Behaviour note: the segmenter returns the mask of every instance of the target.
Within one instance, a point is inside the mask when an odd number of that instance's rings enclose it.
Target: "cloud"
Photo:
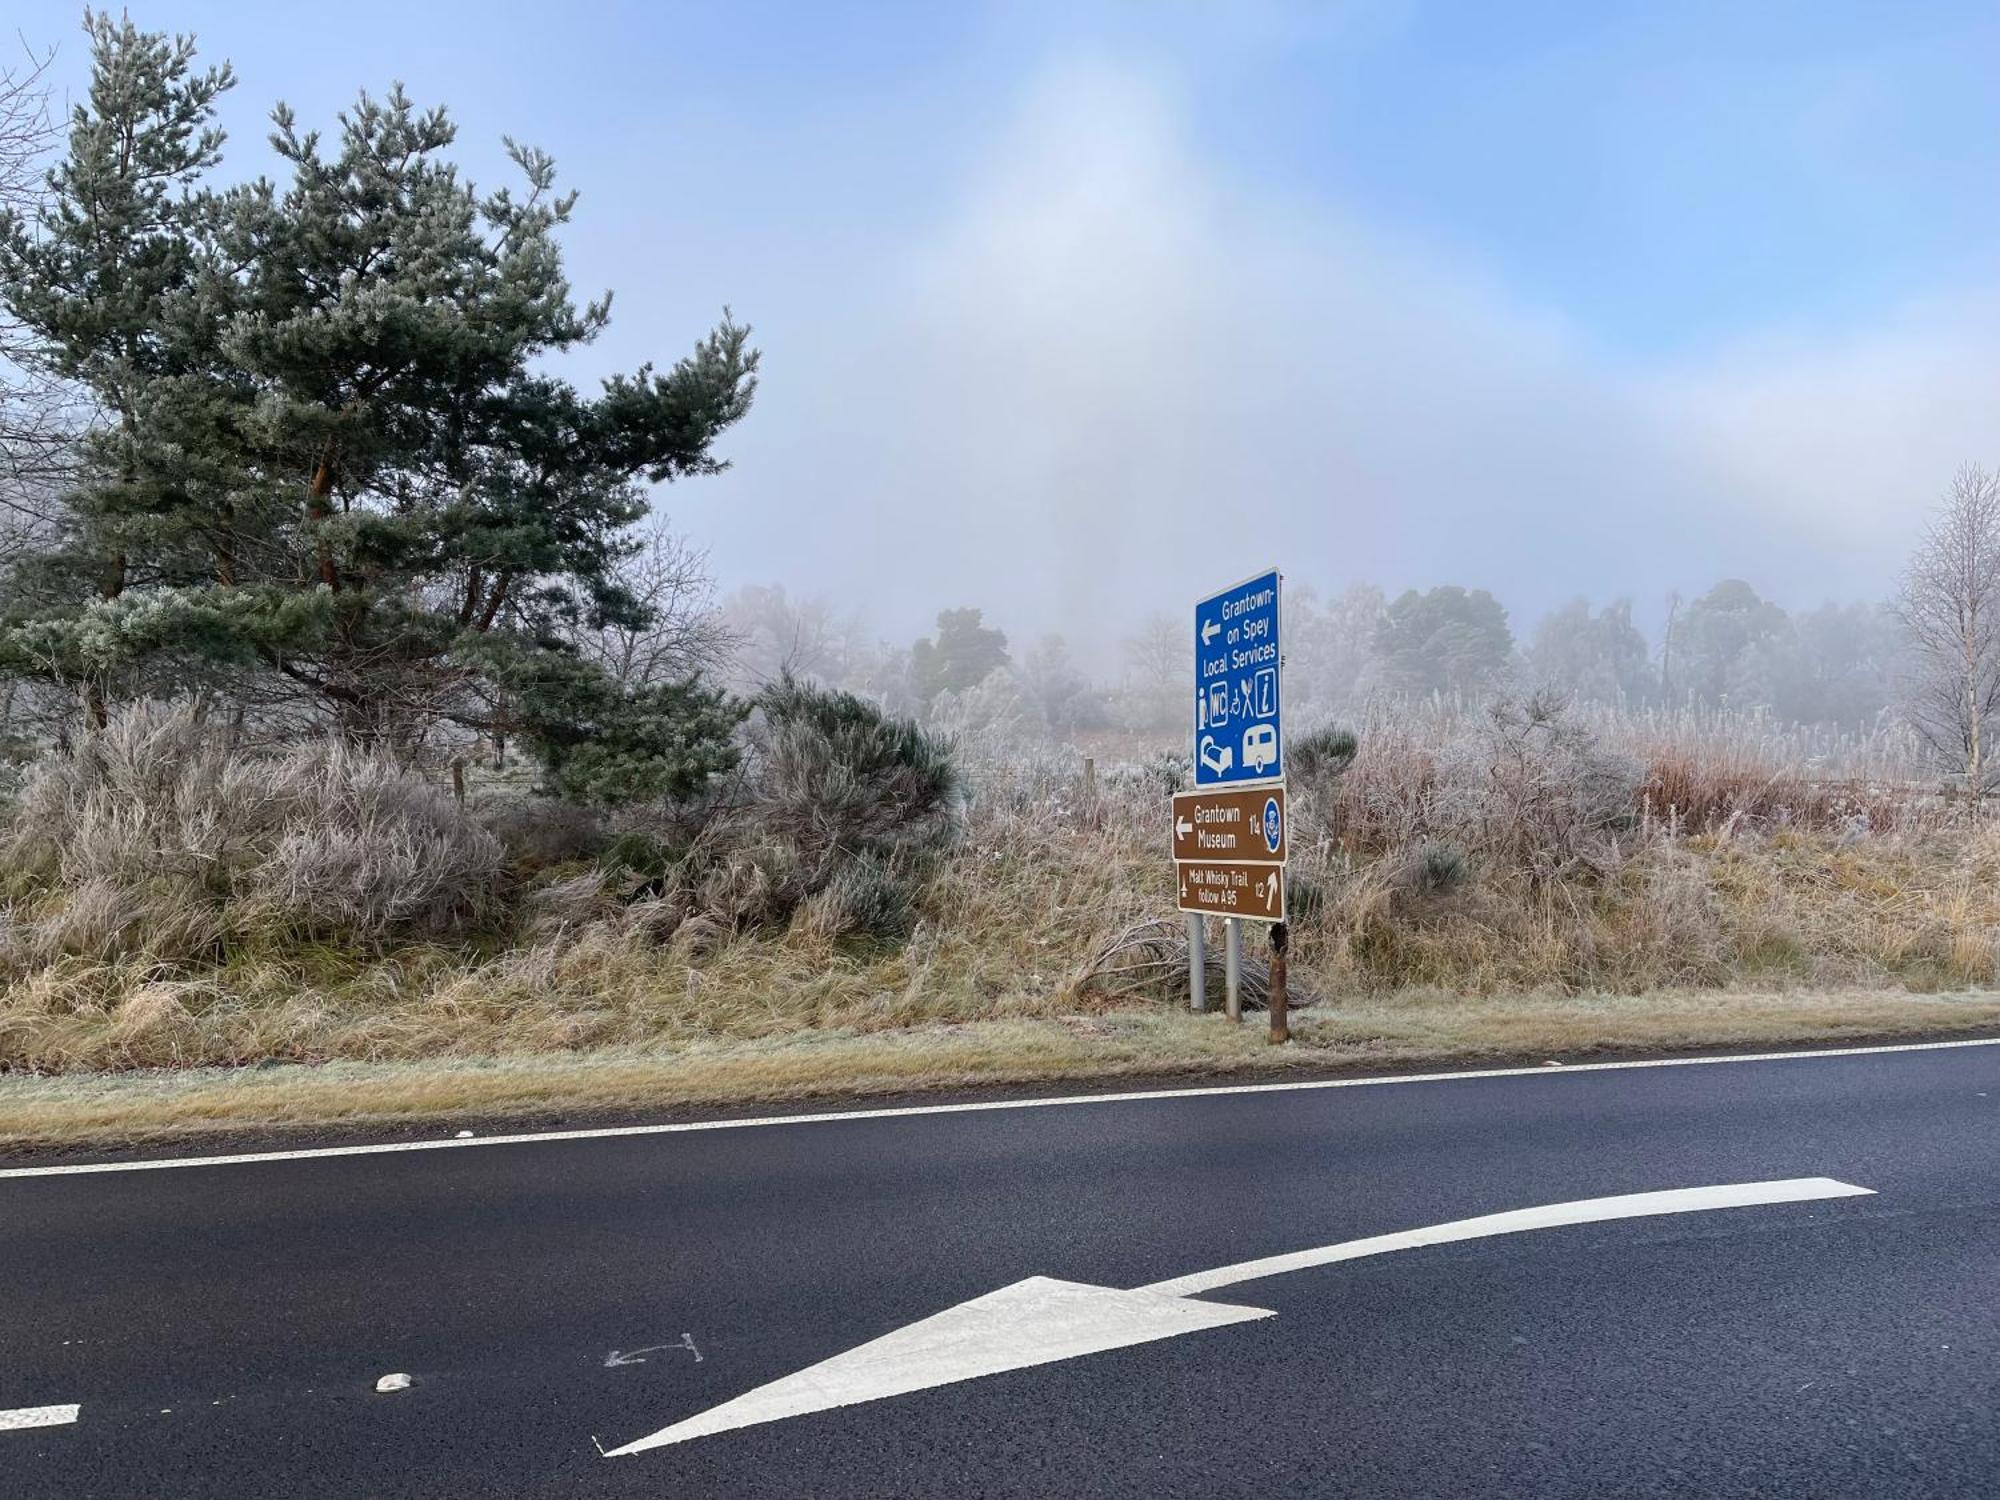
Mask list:
[[[1492,588],[1526,617],[1577,593],[1658,600],[1736,574],[1789,601],[1881,589],[1910,530],[1909,500],[1935,491],[1989,417],[1992,305],[1968,321],[1943,308],[1833,348],[1800,340],[1665,371],[1621,366],[1554,314],[1522,305],[1478,271],[1325,202],[1241,187],[1191,140],[1170,84],[1141,70],[1086,58],[1044,72],[941,218],[904,252],[861,270],[816,267],[827,321],[794,337],[771,372],[792,393],[751,419],[769,424],[729,482],[740,532],[717,547],[726,567],[862,600],[886,635],[907,640],[942,605],[980,604],[1016,635],[1110,633],[1273,561],[1322,589],[1369,577],[1394,587],[1449,581]]]
[[[1767,338],[1726,351],[1697,368],[1662,376],[1652,387],[1663,419],[1688,435],[1788,533],[1812,534],[1824,552],[1863,583],[1886,580],[1911,545],[1924,513],[1940,497],[1955,467],[1964,462],[2000,463],[2000,380],[1996,380],[1995,351],[2000,348],[2000,295],[1971,289],[1956,297],[1916,303],[1881,326],[1854,332]]]

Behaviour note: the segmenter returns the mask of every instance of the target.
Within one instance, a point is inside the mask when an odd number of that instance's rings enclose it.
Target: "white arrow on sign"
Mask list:
[[[1203,622],[1201,633],[1202,644],[1206,646],[1212,643],[1213,639],[1222,632],[1218,623],[1211,619]]]
[[[1194,825],[1184,817],[1177,817],[1175,825],[1176,834],[1182,838],[1190,837],[1194,830]]]
[[[1407,1249],[1532,1230],[1621,1219],[1872,1194],[1872,1190],[1824,1178],[1802,1178],[1602,1197],[1499,1213],[1229,1265],[1127,1291],[1036,1276],[952,1307],[605,1453],[616,1458],[721,1432],[1275,1315],[1267,1309],[1196,1301],[1197,1296],[1243,1281]]]

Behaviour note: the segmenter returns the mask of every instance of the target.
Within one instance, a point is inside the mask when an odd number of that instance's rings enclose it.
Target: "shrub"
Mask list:
[[[1328,724],[1299,737],[1287,746],[1288,769],[1301,781],[1321,786],[1331,782],[1346,772],[1353,763],[1359,750],[1359,741],[1352,731]]]
[[[908,719],[891,716],[857,696],[786,678],[761,694],[751,732],[750,810],[759,829],[793,854],[813,892],[825,888],[841,863],[868,858],[890,868],[921,870],[949,850],[959,835],[962,789],[949,744]]]
[[[797,925],[810,934],[829,940],[853,937],[867,937],[897,942],[910,936],[916,921],[915,892],[910,878],[866,856],[843,866],[826,886],[807,899],[798,912]]]
[[[1285,894],[1288,919],[1296,923],[1310,921],[1326,908],[1326,889],[1321,877],[1297,868],[1287,871],[1285,882]]]
[[[475,802],[474,811],[479,822],[499,839],[519,868],[534,870],[596,857],[605,846],[607,833],[604,817],[598,811],[544,796],[507,794]]]
[[[299,936],[378,939],[398,931],[442,933],[462,930],[489,915],[498,898],[503,846],[449,795],[387,759],[332,742],[304,744],[270,757],[240,752],[191,705],[165,709],[140,704],[121,711],[68,755],[39,765],[0,849],[23,909],[16,911],[16,939],[32,946],[103,956],[134,950],[177,958],[273,929]]]
[[[628,830],[611,839],[598,856],[599,867],[608,873],[624,873],[649,881],[656,881],[666,876],[676,864],[674,852],[664,839],[646,831]]]
[[[683,841],[634,831],[614,840],[604,853],[604,863],[653,877],[650,888],[677,887],[690,906],[725,932],[795,920],[801,930],[826,939],[863,935],[887,939],[905,938],[914,927],[917,893],[962,832],[963,791],[949,743],[906,718],[897,717],[850,693],[785,678],[760,694],[749,729],[746,773],[721,803],[704,806],[694,821],[672,806],[653,810],[662,827],[701,823],[700,833]]]
[[[1546,884],[1581,866],[1598,867],[1609,856],[1613,837],[1633,826],[1643,770],[1633,758],[1602,749],[1595,734],[1572,715],[1566,703],[1554,694],[1536,693],[1524,698],[1501,698],[1491,705],[1478,737],[1455,746],[1440,762],[1431,826]]]
[[[1160,751],[1141,763],[1136,772],[1142,784],[1162,795],[1170,796],[1187,789],[1191,783],[1192,775],[1191,761],[1186,754],[1170,751]]]
[[[1472,875],[1472,864],[1465,850],[1450,841],[1426,840],[1412,852],[1403,881],[1409,889],[1425,895],[1446,894],[1469,883]]]

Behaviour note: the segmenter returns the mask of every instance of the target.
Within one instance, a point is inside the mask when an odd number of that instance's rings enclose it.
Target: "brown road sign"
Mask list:
[[[1239,789],[1212,789],[1176,794],[1172,800],[1173,854],[1176,861],[1223,861],[1283,864],[1288,857],[1287,810],[1283,784]]]
[[[1176,865],[1179,911],[1265,922],[1284,922],[1284,867],[1270,864],[1181,862]]]

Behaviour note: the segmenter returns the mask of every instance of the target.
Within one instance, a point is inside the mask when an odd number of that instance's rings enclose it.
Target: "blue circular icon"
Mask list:
[[[1268,849],[1272,854],[1278,851],[1282,838],[1282,822],[1280,809],[1276,797],[1267,799],[1263,812],[1263,835]]]

